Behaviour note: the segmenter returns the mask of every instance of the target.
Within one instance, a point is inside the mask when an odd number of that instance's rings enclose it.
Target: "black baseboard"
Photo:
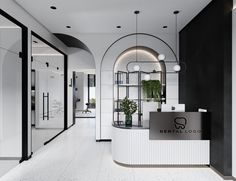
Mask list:
[[[72,125],[67,128],[68,129],[69,129],[76,124],[74,122]]]
[[[45,145],[52,141],[53,140],[65,131],[66,130],[64,130],[60,132],[52,138],[44,143],[44,145]]]
[[[233,176],[225,176],[223,175],[212,166],[209,166],[215,173],[225,180],[236,181],[236,177],[235,179]]]
[[[28,160],[32,158],[33,152],[31,152],[31,155],[26,158],[23,158],[18,162],[21,163]]]
[[[101,140],[96,140],[96,142],[111,142],[113,140],[109,139],[99,139]]]
[[[53,140],[65,131],[69,129],[76,124],[74,124],[74,123],[66,129],[60,132],[52,138],[44,143],[45,146],[47,144]]]

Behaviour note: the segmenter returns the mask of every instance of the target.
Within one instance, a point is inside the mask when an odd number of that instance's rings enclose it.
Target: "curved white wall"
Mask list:
[[[77,71],[78,70],[86,70],[95,69],[95,62],[92,54],[82,49],[74,48],[69,48],[68,51],[68,58],[69,60],[68,65],[68,69],[73,71],[73,70]]]

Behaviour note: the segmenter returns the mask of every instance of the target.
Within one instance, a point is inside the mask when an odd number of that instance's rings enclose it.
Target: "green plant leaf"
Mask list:
[[[132,100],[129,100],[128,97],[125,97],[121,102],[120,106],[122,111],[126,114],[124,115],[130,115],[134,114],[137,110],[137,103]]]

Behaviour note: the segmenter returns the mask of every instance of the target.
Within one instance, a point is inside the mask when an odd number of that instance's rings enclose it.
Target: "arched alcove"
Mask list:
[[[96,125],[100,127],[100,139],[111,139],[111,128],[113,119],[114,103],[113,101],[114,97],[114,70],[116,62],[119,56],[124,52],[133,47],[146,47],[154,51],[158,54],[165,54],[166,58],[165,60],[169,62],[166,65],[166,72],[173,72],[173,67],[176,63],[177,58],[173,50],[170,45],[174,45],[173,41],[168,44],[163,40],[155,36],[143,33],[138,33],[137,36],[138,42],[136,45],[136,34],[132,34],[124,36],[120,38],[110,45],[104,53],[100,67],[100,126],[98,122]],[[167,86],[166,87],[166,101],[171,104],[178,102],[178,74],[167,74],[166,77]]]
[[[134,101],[137,105],[137,112],[133,116],[133,124],[141,126],[141,125],[146,124],[146,120],[144,123],[143,114],[144,109],[151,105],[155,111],[158,107],[158,102],[162,103],[166,103],[166,66],[164,61],[159,59],[159,53],[151,48],[144,46],[135,46],[129,48],[121,53],[118,57],[115,62],[113,71],[114,79],[114,83],[113,90],[114,94],[113,101],[113,118],[114,124],[124,124],[125,115],[121,113],[120,106],[121,101],[126,97],[130,100]],[[153,89],[156,85],[160,85],[160,91],[158,94],[154,94]],[[144,85],[148,86],[150,91],[144,88]],[[151,101],[150,103],[146,103],[147,101]],[[138,66],[138,70],[136,70]]]

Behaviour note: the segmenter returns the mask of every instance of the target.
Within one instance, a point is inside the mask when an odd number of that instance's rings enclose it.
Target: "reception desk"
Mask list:
[[[150,122],[149,127],[136,127],[138,126],[129,127],[113,125],[112,146],[112,156],[114,161],[126,165],[201,165],[209,165],[210,130],[209,127],[210,118],[208,113],[184,113],[150,112]]]

